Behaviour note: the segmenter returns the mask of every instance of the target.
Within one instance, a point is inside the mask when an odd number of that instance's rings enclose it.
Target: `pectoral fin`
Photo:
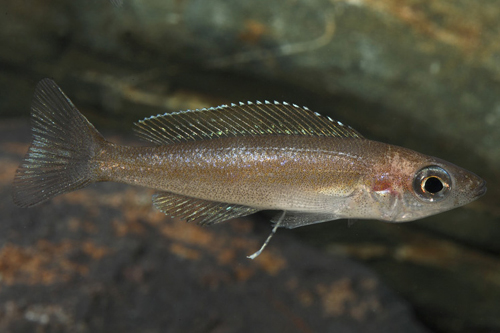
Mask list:
[[[299,212],[287,211],[286,215],[282,221],[280,222],[280,226],[290,229],[312,224],[320,223],[338,219],[343,217],[330,213],[319,213]],[[272,223],[276,223],[280,219],[281,215],[280,213],[271,220]]]
[[[259,209],[247,206],[224,203],[193,198],[167,192],[160,192],[153,195],[153,203],[155,207],[167,215],[184,219],[189,222],[196,221],[201,225],[209,225],[219,223],[234,218],[249,215],[258,211]]]

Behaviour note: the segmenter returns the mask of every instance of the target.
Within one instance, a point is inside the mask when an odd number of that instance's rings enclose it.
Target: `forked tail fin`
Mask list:
[[[28,152],[16,172],[13,185],[13,200],[18,206],[25,207],[33,206],[43,202],[57,195],[84,187],[95,180],[93,174],[92,161],[93,157],[105,141],[90,122],[81,114],[52,79],[44,79],[37,84],[31,108],[32,142]]]

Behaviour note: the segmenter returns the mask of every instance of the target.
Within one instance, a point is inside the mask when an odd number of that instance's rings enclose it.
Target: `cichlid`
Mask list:
[[[110,181],[144,186],[157,190],[152,202],[158,209],[168,215],[208,225],[265,210],[283,210],[271,234],[262,247],[252,258],[259,254],[279,226],[291,228],[343,218],[375,219],[393,222],[411,221],[464,205],[486,193],[485,181],[473,173],[443,160],[400,147],[365,139],[354,129],[304,108],[286,103],[240,103],[205,109],[176,112],[150,117],[136,123],[135,129],[138,135],[154,145],[146,147],[122,146],[106,141],[51,79],[43,79],[36,87],[31,109],[33,141],[15,176],[13,190],[14,203],[22,207],[34,206],[60,194],[78,189],[95,182]]]

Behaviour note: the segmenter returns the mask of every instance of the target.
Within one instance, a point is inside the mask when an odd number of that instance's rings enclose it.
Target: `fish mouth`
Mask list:
[[[478,198],[479,197],[483,196],[486,192],[487,191],[486,182],[483,180],[481,184],[476,189],[474,197]]]

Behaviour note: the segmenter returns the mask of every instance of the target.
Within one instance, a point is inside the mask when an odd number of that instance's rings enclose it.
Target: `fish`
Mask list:
[[[32,207],[61,194],[79,189],[96,182],[116,182],[147,187],[156,191],[152,199],[154,206],[166,215],[205,225],[211,225],[264,210],[283,211],[270,221],[275,225],[260,250],[248,257],[253,259],[261,253],[278,227],[293,228],[340,219],[373,219],[391,222],[403,222],[416,220],[464,205],[482,196],[486,191],[486,182],[475,174],[444,160],[401,147],[367,139],[351,127],[303,107],[285,102],[250,102],[168,113],[149,117],[135,123],[135,133],[151,144],[146,146],[124,146],[107,141],[74,105],[53,80],[46,78],[37,83],[31,107],[32,142],[14,177],[12,194],[14,203],[21,207]]]

